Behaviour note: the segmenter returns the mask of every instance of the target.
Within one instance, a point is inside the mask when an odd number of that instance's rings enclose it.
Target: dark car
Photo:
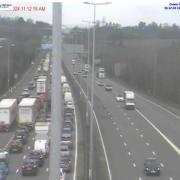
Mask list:
[[[146,160],[145,158],[144,167],[144,173],[147,175],[154,175],[159,176],[160,174],[160,165],[157,161],[156,158],[147,158]]]
[[[71,163],[67,162],[69,161],[61,160],[60,165],[60,169],[61,167],[63,171],[66,172],[66,173],[71,171]]]
[[[25,132],[22,132],[16,131],[14,139],[16,139],[20,141],[24,144],[28,143],[27,142],[28,136]]]
[[[64,122],[63,125],[63,127],[67,128],[65,127],[70,128],[73,130],[73,126],[72,123],[66,122]]]
[[[108,85],[110,84],[106,85],[105,86],[105,90],[108,91],[112,91],[112,85]]]
[[[70,133],[63,133],[61,137],[62,141],[71,141],[72,139],[72,134]]]
[[[5,172],[1,170],[0,171],[0,180],[7,180],[7,176]]]
[[[22,169],[22,176],[27,176],[28,175],[32,176],[36,176],[38,172],[38,166],[37,161],[36,161],[32,159],[25,159],[25,161],[23,163],[21,171]]]
[[[29,135],[29,131],[28,127],[24,126],[25,125],[21,125],[17,127],[19,128],[15,131],[17,132],[26,133],[24,134]]]
[[[105,83],[101,81],[97,81],[97,85],[100,86],[104,86],[105,84]]]
[[[29,159],[33,159],[33,160],[37,161],[39,167],[42,167],[43,166],[45,157],[42,152],[38,151],[31,151],[28,156]]]
[[[8,165],[4,162],[0,162],[0,171],[7,175],[9,174],[9,169]]]
[[[24,96],[22,95],[21,95],[17,96],[16,100],[17,98],[17,103],[19,104],[21,100],[22,100]]]
[[[63,127],[62,131],[63,133],[67,133],[72,134],[72,128],[70,127]]]
[[[31,80],[28,84],[28,89],[30,90],[34,89],[34,82],[32,81]]]
[[[23,146],[22,142],[17,139],[16,140],[12,140],[9,146],[9,152],[12,153],[19,152],[20,154],[23,150]]]

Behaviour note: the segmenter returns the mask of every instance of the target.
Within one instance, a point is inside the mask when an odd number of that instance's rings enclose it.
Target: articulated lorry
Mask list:
[[[35,122],[38,116],[39,110],[38,112],[39,108],[38,106],[37,99],[35,98],[23,98],[19,104],[19,113],[18,122],[18,126],[26,126],[31,130],[33,129]]]
[[[17,101],[16,99],[4,99],[0,101],[0,131],[4,131],[8,132],[11,126],[15,121],[17,116],[17,112],[18,108]]]

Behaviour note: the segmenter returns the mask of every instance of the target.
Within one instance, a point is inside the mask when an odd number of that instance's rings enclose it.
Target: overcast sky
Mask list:
[[[180,25],[180,10],[166,10],[163,8],[171,3],[179,3],[180,1],[174,0],[176,1],[164,0],[111,0],[112,4],[104,6],[97,6],[96,11],[96,20],[103,20],[103,16],[108,23],[109,21],[121,24],[122,26],[133,25],[137,25],[141,21],[148,23],[150,23],[154,21],[158,23],[166,23],[170,24],[175,23]],[[36,21],[37,20],[46,21],[44,22],[52,23],[52,3],[43,2],[41,3],[25,3],[12,3],[14,7],[20,7],[20,8],[24,7],[27,9],[23,11],[13,12],[8,12],[0,11],[0,16],[8,16],[12,17],[17,16],[21,16],[25,18],[25,19],[30,18]],[[92,21],[93,15],[93,6],[88,5],[81,3],[84,2],[79,0],[69,1],[66,0],[63,4],[63,17],[62,17],[64,25],[83,25],[82,20]],[[41,7],[45,6],[46,10],[37,12],[33,11],[28,12],[27,10],[30,7]],[[91,2],[98,2],[96,1],[88,1]]]

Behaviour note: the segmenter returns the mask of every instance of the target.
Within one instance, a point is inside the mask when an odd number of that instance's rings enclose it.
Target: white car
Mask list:
[[[118,102],[122,102],[124,100],[123,96],[119,95],[117,96],[116,97],[116,101]]]

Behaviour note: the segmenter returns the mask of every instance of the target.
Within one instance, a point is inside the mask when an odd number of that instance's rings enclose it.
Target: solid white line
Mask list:
[[[134,124],[134,122],[131,122],[132,127]]]
[[[128,117],[126,118],[129,120],[132,118]]]
[[[124,146],[127,146],[127,144],[128,143],[124,142]]]
[[[165,108],[158,104],[154,102],[153,102],[150,100],[138,95],[140,97],[146,101],[147,101],[152,104],[158,107],[163,110],[172,115],[178,119],[180,119],[180,117],[174,113]]]
[[[137,164],[133,163],[133,167],[136,167],[136,165]]]
[[[159,164],[161,165],[159,166],[164,167],[164,164],[162,163]]]
[[[142,133],[140,136],[142,139],[144,137]]]
[[[100,128],[98,120],[94,111],[93,109],[93,112],[96,122],[100,136],[100,137],[102,144],[103,149],[106,161],[108,171],[109,179],[110,180],[112,180],[111,169],[110,171],[109,161],[107,157],[106,149],[104,143],[104,142]],[[86,98],[87,100],[87,95],[86,94],[82,88],[77,80],[73,77],[75,82],[76,82]],[[90,101],[88,101],[90,106],[91,107]]]
[[[140,178],[139,176],[139,180],[142,180],[141,176]]]
[[[153,150],[152,154],[155,156],[156,154]]]
[[[76,146],[75,144],[75,162],[74,166],[75,168],[73,178],[73,180],[76,180],[77,172],[77,163],[78,149],[78,133],[77,124],[77,120],[76,107],[74,111],[75,119],[75,128],[76,126],[75,131],[75,137],[76,135],[75,140],[76,138],[75,142]],[[73,99],[73,103],[74,105],[74,101]]]
[[[148,147],[150,145],[147,141],[146,144]]]
[[[173,180],[172,176],[171,178],[170,176],[169,180]]]
[[[136,131],[139,131],[138,127],[137,129],[136,127]]]
[[[110,169],[109,162],[107,157],[106,148],[105,147],[103,138],[101,132],[99,125],[99,123],[96,116],[95,112],[93,110],[93,112],[96,122],[100,136],[103,148],[105,156],[107,167],[108,169],[109,179],[112,180],[111,170]]]
[[[129,157],[131,154],[131,152],[128,152]]]
[[[123,138],[123,136],[124,135],[120,134],[120,137]]]
[[[14,135],[12,135],[7,143],[3,148],[3,150],[6,150],[13,139],[14,137]]]
[[[135,109],[137,113],[138,112],[152,127],[165,139],[165,141],[178,153],[176,154],[180,155],[180,149],[172,142],[156,127],[150,120],[137,109]]]

